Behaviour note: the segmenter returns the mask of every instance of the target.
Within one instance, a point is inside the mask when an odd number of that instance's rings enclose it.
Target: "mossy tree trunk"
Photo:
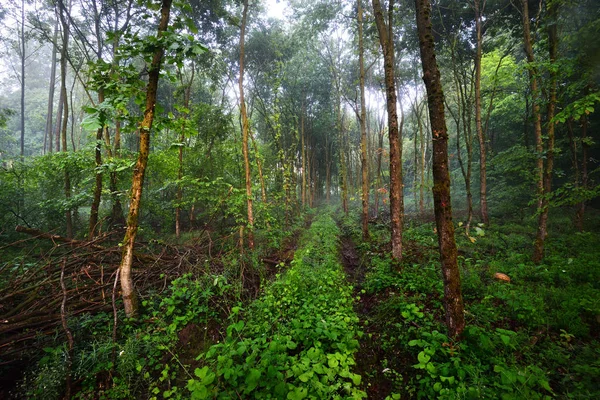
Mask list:
[[[446,312],[446,322],[450,336],[457,337],[463,332],[465,326],[463,301],[461,290],[461,283],[457,260],[457,249],[455,240],[451,206],[447,143],[448,137],[444,109],[444,98],[439,71],[436,60],[432,27],[430,18],[431,8],[429,0],[415,0],[416,8],[416,17],[424,80],[427,92],[428,104],[432,131],[433,151],[433,172],[434,186],[433,191],[434,207],[444,286],[444,304]]]
[[[398,261],[402,259],[403,200],[402,153],[401,141],[397,110],[397,98],[394,69],[395,65],[393,31],[393,0],[389,0],[386,23],[381,4],[379,0],[372,0],[374,12],[380,43],[384,57],[384,69],[387,105],[390,166],[390,184],[389,188],[391,229],[392,257]]]

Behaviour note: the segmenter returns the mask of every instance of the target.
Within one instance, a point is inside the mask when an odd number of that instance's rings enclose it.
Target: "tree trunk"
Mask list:
[[[66,84],[67,66],[67,56],[69,37],[69,26],[67,20],[67,12],[63,0],[58,0],[59,12],[59,16],[61,23],[62,31],[61,64],[61,91],[62,111],[63,111],[60,136],[63,152],[67,152],[67,134],[69,110]],[[67,208],[65,212],[66,224],[66,235],[69,239],[73,237],[73,228],[72,215],[70,205],[67,204]],[[69,170],[67,165],[65,165],[64,174],[65,182],[64,186],[65,198],[68,204],[71,198],[71,186]]]
[[[45,138],[49,139],[44,143],[44,152],[48,151],[51,154],[53,150],[53,120],[54,98],[56,79],[56,68],[57,56],[56,58],[57,48],[56,43],[58,39],[58,21],[55,22],[52,46],[52,54],[50,78],[49,89],[48,103],[46,121]]]
[[[88,234],[88,239],[91,241],[96,235],[99,216],[99,208],[101,200],[102,187],[103,183],[103,175],[100,170],[102,163],[102,146],[105,128],[106,127],[102,127],[97,130],[96,138],[95,155],[96,168],[95,173],[95,185],[93,197],[93,201],[91,207]],[[102,62],[102,49],[103,45],[101,28],[100,23],[100,15],[98,9],[97,2],[93,0],[92,3],[94,14],[94,25],[96,37],[98,38],[96,53],[97,61]],[[104,93],[104,89],[101,85],[98,89],[98,102],[99,106],[103,103],[105,98]]]
[[[582,149],[581,172],[581,189],[586,191],[588,187],[588,154],[589,146],[587,138],[588,119],[585,115],[581,117],[581,137]],[[580,232],[584,230],[585,201],[581,201],[577,206],[576,219],[576,227]]]
[[[427,91],[429,112],[431,122],[433,145],[433,170],[434,186],[433,190],[434,206],[444,285],[444,304],[446,312],[446,321],[450,336],[457,337],[463,332],[465,326],[463,301],[461,291],[460,275],[457,260],[457,251],[452,220],[447,144],[448,140],[444,109],[444,97],[441,84],[440,75],[435,55],[432,27],[430,19],[431,8],[429,0],[415,0],[416,8],[416,17],[423,71],[423,78]]]
[[[482,222],[489,226],[489,221],[487,199],[486,157],[486,140],[482,125],[481,104],[481,72],[482,50],[482,16],[483,10],[479,0],[474,0],[475,19],[476,29],[476,46],[475,69],[475,110],[476,128],[480,151],[480,211]],[[482,3],[485,5],[485,1]]]
[[[421,158],[420,163],[420,176],[419,199],[419,211],[421,215],[424,215],[424,201],[425,179],[426,157],[426,152],[425,133],[423,129],[423,124],[420,116],[419,115],[418,124],[419,133],[420,141],[420,154]]]
[[[242,150],[244,162],[245,176],[245,182],[247,201],[247,205],[248,247],[252,250],[254,246],[253,228],[254,222],[253,209],[252,188],[251,175],[248,146],[249,132],[249,124],[244,96],[243,80],[244,76],[244,49],[245,33],[247,21],[248,4],[248,0],[243,0],[243,10],[240,35],[240,62],[239,81],[240,103],[240,110],[242,122]]]
[[[185,139],[185,134],[187,118],[188,114],[187,113],[183,116],[183,120],[181,129],[178,156],[178,176],[177,199],[175,228],[176,236],[179,239],[181,232],[181,205],[183,198],[183,186],[181,182],[183,175],[183,150]],[[179,73],[180,81],[184,89],[184,96],[183,103],[185,109],[189,111],[191,92],[191,88],[195,74],[195,67],[192,62],[192,74],[190,80],[184,86],[183,76],[180,70]]]
[[[392,257],[399,262],[402,257],[403,200],[402,151],[397,112],[397,97],[395,85],[394,70],[395,65],[394,58],[393,19],[393,0],[390,0],[388,8],[388,22],[385,21],[381,5],[379,0],[372,0],[373,6],[380,42],[384,57],[384,66],[387,104],[390,156],[390,185],[389,189],[390,203],[391,229]]]
[[[362,234],[363,240],[369,240],[369,229],[368,225],[369,215],[369,188],[368,169],[367,146],[366,117],[365,88],[364,48],[363,39],[363,17],[362,0],[357,0],[357,6],[358,10],[357,15],[359,50],[359,57],[361,104],[360,114],[361,144],[361,161],[362,183]]]
[[[150,133],[153,123],[159,76],[164,50],[162,46],[158,46],[154,53],[148,73],[148,82],[146,94],[146,103],[143,120],[140,125],[139,136],[139,154],[133,171],[132,192],[127,223],[127,228],[123,243],[122,259],[119,267],[122,293],[126,317],[134,317],[137,311],[137,298],[133,286],[131,270],[134,252],[134,244],[138,229],[138,222],[144,179],[150,148]],[[172,0],[163,0],[161,7],[161,16],[157,35],[159,39],[164,35],[168,25]]]
[[[20,79],[21,88],[20,101],[21,112],[20,121],[20,152],[21,162],[25,161],[24,160],[24,150],[25,128],[25,67],[26,55],[25,53],[26,49],[25,22],[25,0],[22,0],[21,2],[20,41],[21,74]]]
[[[555,2],[548,4],[548,18],[550,19],[548,29],[548,45],[549,57],[551,65],[549,69],[549,96],[547,106],[547,131],[546,158],[545,167],[543,170],[543,190],[541,200],[541,205],[536,238],[534,245],[533,261],[537,264],[541,262],[544,256],[544,246],[547,235],[547,225],[549,209],[549,198],[552,188],[552,179],[554,160],[555,130],[555,125],[552,121],[554,117],[557,99],[557,75],[554,65],[556,61],[558,44],[557,17],[557,6]]]
[[[301,108],[300,124],[301,146],[302,169],[301,198],[301,202],[303,209],[306,205],[307,191],[307,182],[306,175],[307,171],[306,152],[305,136],[304,123],[304,113],[305,115],[304,102]]]
[[[530,30],[530,20],[527,0],[522,0],[523,8],[522,14],[523,18],[524,42],[524,47],[527,59],[531,94],[531,107],[534,124],[534,133],[537,158],[536,166],[537,172],[537,181],[538,209],[542,209],[543,180],[544,162],[542,157],[543,149],[542,129],[540,107],[540,102],[537,75],[537,71],[534,65],[535,60],[533,50],[533,45]]]

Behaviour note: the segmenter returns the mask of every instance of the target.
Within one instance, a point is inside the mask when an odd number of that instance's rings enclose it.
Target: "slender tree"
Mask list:
[[[486,167],[487,159],[486,139],[482,124],[481,68],[482,58],[482,44],[483,40],[482,33],[483,12],[486,4],[486,0],[473,0],[475,15],[476,39],[475,74],[475,80],[474,84],[475,94],[475,110],[476,130],[479,144],[480,154],[480,211],[481,219],[484,224],[489,225],[489,220],[487,198],[487,171]]]
[[[62,117],[60,138],[63,152],[67,152],[67,132],[69,116],[69,109],[66,83],[68,55],[69,33],[69,24],[67,15],[68,13],[63,0],[58,0],[58,9],[62,30],[61,61],[60,59],[61,85],[61,93],[60,97],[62,102],[62,109],[63,113]],[[67,166],[64,166],[64,173],[65,182],[64,186],[65,198],[68,204],[71,197],[71,183],[69,171]],[[65,212],[67,237],[70,238],[73,236],[73,225],[71,208],[68,205]]]
[[[362,0],[357,0],[357,20],[358,30],[359,52],[359,72],[360,76],[359,81],[361,101],[360,102],[360,116],[359,116],[361,135],[361,162],[362,184],[362,232],[363,240],[369,240],[369,229],[368,225],[369,213],[369,177],[368,170],[367,147],[366,115],[365,92],[365,78],[364,55],[363,32],[363,15]]]
[[[547,225],[549,209],[549,198],[552,188],[552,180],[555,152],[555,124],[553,121],[555,113],[557,100],[557,73],[554,64],[556,64],[558,44],[558,31],[557,27],[558,1],[554,1],[547,4],[548,20],[548,51],[550,64],[549,71],[549,85],[546,117],[548,122],[546,130],[545,163],[542,157],[542,170],[539,172],[542,177],[542,187],[537,232],[534,245],[533,262],[540,263],[544,256],[544,250],[545,240],[547,236]],[[537,154],[540,159],[543,154]]]
[[[254,223],[253,209],[252,188],[251,174],[248,143],[249,139],[249,123],[245,101],[243,84],[244,74],[244,50],[245,32],[247,25],[248,0],[243,0],[243,7],[240,34],[240,52],[239,75],[240,110],[242,125],[242,150],[244,162],[246,195],[247,197],[247,211],[248,247],[252,250],[254,247],[253,227]]]
[[[401,260],[402,256],[403,203],[402,150],[397,111],[397,97],[394,73],[395,64],[393,32],[393,6],[394,0],[389,0],[387,15],[387,24],[385,20],[380,0],[372,0],[374,12],[380,43],[384,57],[384,68],[387,104],[390,165],[390,184],[389,189],[390,205],[391,227],[392,257],[396,260]]]
[[[450,192],[450,183],[447,146],[448,138],[444,109],[444,98],[439,71],[436,60],[432,27],[430,18],[431,10],[430,0],[415,0],[416,10],[416,17],[424,81],[426,86],[429,112],[431,121],[433,148],[433,169],[434,186],[433,191],[434,207],[444,286],[444,304],[446,312],[446,322],[451,337],[458,337],[465,328],[463,301],[461,292],[460,273],[458,268],[457,253],[452,216]]]
[[[137,300],[133,285],[131,272],[134,250],[134,244],[138,229],[138,221],[145,174],[150,148],[150,132],[153,124],[159,77],[164,50],[163,45],[158,45],[154,52],[148,72],[148,80],[144,116],[139,129],[139,154],[133,171],[132,190],[126,233],[123,242],[122,258],[119,268],[122,294],[126,316],[131,317],[137,313]],[[159,39],[163,37],[168,27],[172,0],[163,0],[161,6],[161,15],[157,35]]]

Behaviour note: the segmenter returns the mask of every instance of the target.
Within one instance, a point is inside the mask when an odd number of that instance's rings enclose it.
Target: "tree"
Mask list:
[[[165,43],[160,41],[167,31],[171,8],[172,0],[162,0],[160,20],[157,33],[158,43],[155,49],[148,72],[148,82],[146,90],[146,96],[144,116],[139,128],[139,154],[133,171],[132,192],[127,223],[126,233],[123,242],[122,259],[119,267],[122,293],[125,311],[127,317],[135,316],[137,311],[137,300],[132,281],[131,270],[134,252],[135,239],[137,235],[139,213],[144,181],[150,148],[150,134],[154,118],[159,78]]]
[[[389,0],[387,15],[387,24],[384,17],[380,0],[372,0],[375,17],[380,43],[384,57],[384,66],[387,106],[390,162],[390,184],[389,189],[390,205],[391,227],[392,257],[396,260],[401,260],[402,256],[403,203],[402,151],[397,112],[397,96],[394,70],[395,66],[394,57],[393,22],[393,6],[394,0]]]
[[[369,189],[367,149],[366,115],[365,92],[365,79],[364,56],[363,31],[363,15],[362,0],[357,0],[357,19],[359,47],[359,69],[360,76],[359,80],[360,92],[360,116],[359,116],[361,135],[361,161],[362,183],[362,232],[363,240],[369,240],[369,229],[368,225],[369,215]]]
[[[483,44],[482,29],[483,14],[486,2],[486,0],[473,0],[475,15],[476,39],[475,74],[474,91],[475,89],[475,110],[476,130],[479,144],[480,154],[480,211],[482,222],[489,226],[489,220],[487,198],[486,157],[487,152],[485,135],[482,124],[481,85],[482,45]]]
[[[446,323],[451,337],[457,337],[461,334],[465,327],[463,303],[457,257],[457,249],[455,240],[451,206],[447,143],[448,139],[444,108],[444,98],[439,71],[436,60],[432,27],[430,18],[431,8],[429,0],[415,0],[416,10],[416,17],[424,81],[426,86],[429,112],[431,123],[433,147],[433,170],[434,186],[433,191],[435,215],[444,287],[444,304],[446,312]]]
[[[248,0],[244,0],[243,5],[242,18],[240,30],[240,51],[239,74],[240,111],[242,124],[242,150],[244,163],[245,177],[245,184],[247,200],[247,217],[248,239],[248,247],[252,250],[254,247],[253,227],[254,223],[253,209],[252,188],[251,173],[248,148],[249,132],[249,124],[244,95],[244,45],[245,32],[247,25]]]

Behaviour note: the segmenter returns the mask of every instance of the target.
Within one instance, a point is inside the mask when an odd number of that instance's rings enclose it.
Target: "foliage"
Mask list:
[[[245,313],[239,308],[235,308],[224,342],[215,345],[198,357],[206,366],[195,370],[196,377],[188,382],[187,386],[193,398],[229,398],[237,393],[243,394],[245,398],[263,398],[271,396],[290,399],[317,398],[362,398],[365,394],[357,389],[362,377],[349,371],[354,364],[353,356],[358,346],[357,318],[352,309],[351,289],[345,282],[337,257],[337,241],[338,229],[329,215],[322,215],[317,218],[304,236],[304,244],[297,252],[290,269],[267,287],[262,297],[251,305]]]
[[[458,238],[463,291],[468,326],[461,341],[453,341],[444,334],[442,298],[443,292],[438,263],[434,254],[419,253],[421,264],[413,263],[414,253],[403,262],[400,270],[393,268],[389,258],[378,255],[376,242],[369,250],[368,269],[364,285],[366,293],[377,298],[376,312],[369,316],[368,327],[379,334],[383,352],[394,356],[386,357],[385,367],[389,376],[395,374],[404,378],[394,381],[392,390],[418,398],[502,398],[511,399],[530,398],[543,399],[557,396],[569,398],[595,397],[600,394],[590,380],[598,378],[598,361],[593,358],[600,350],[596,335],[600,305],[598,249],[593,245],[600,239],[597,232],[577,233],[567,230],[557,237],[557,230],[569,224],[568,217],[553,216],[558,222],[551,228],[555,238],[549,240],[549,253],[543,265],[532,265],[527,254],[531,244],[528,226],[505,221],[503,225],[490,227],[474,243],[463,236]],[[435,236],[429,224],[408,228],[404,238],[417,241],[421,250],[430,247]],[[496,282],[492,277],[496,271],[511,276],[511,283]]]

